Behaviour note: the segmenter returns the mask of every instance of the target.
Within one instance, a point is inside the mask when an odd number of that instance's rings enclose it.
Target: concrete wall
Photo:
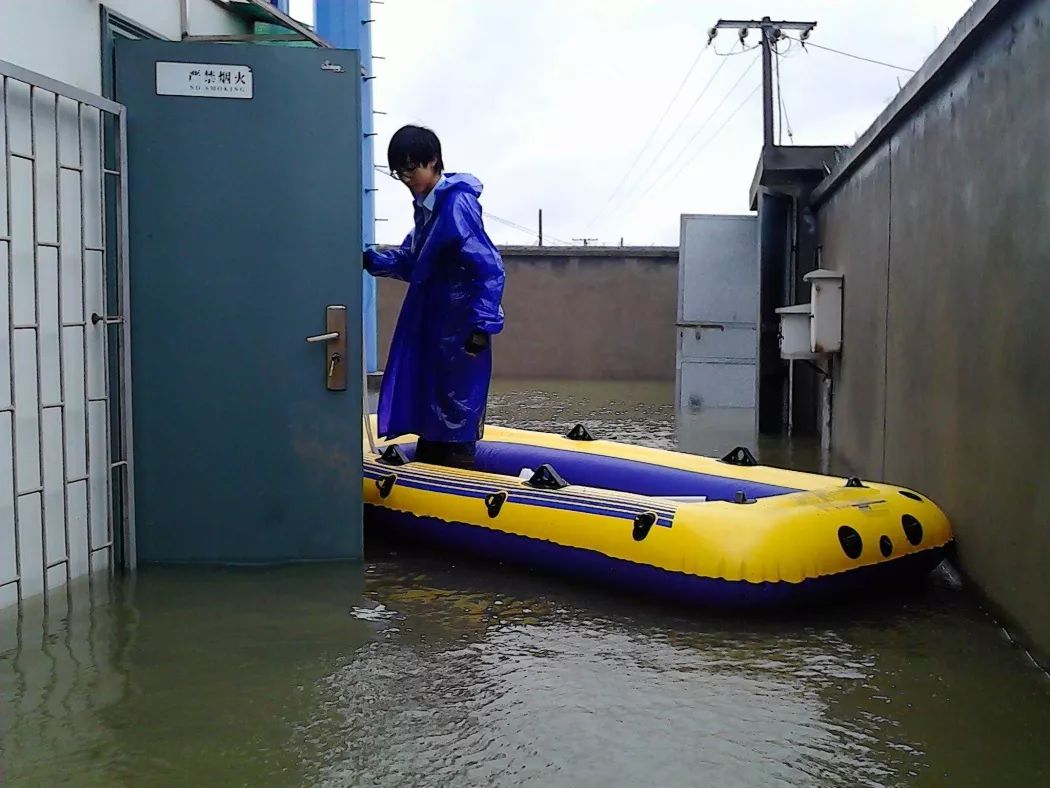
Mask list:
[[[823,266],[844,272],[843,315],[843,351],[834,368],[833,447],[838,460],[855,472],[877,478],[884,474],[884,439],[886,404],[886,372],[887,292],[890,194],[888,149],[883,149],[871,159],[850,179],[824,208],[820,216],[823,248]]]
[[[844,349],[834,374],[832,449],[845,464],[865,474],[924,490],[946,509],[956,529],[961,567],[1043,658],[1050,656],[1050,483],[1050,363],[1050,99],[1050,0],[988,2],[977,2],[930,61],[818,192],[824,266],[845,272]]]
[[[603,248],[509,247],[502,249],[507,278],[503,303],[507,326],[494,345],[494,376],[501,378],[599,380],[674,380],[675,372],[677,281],[677,247]],[[383,366],[406,285],[392,280],[378,280],[380,362]]]
[[[100,4],[162,37],[177,40],[181,37],[180,0],[88,0],[2,0],[2,23],[0,27],[0,59],[40,73],[97,94],[101,92],[101,51]],[[188,26],[191,34],[234,34],[248,32],[245,24],[211,0],[189,0]]]

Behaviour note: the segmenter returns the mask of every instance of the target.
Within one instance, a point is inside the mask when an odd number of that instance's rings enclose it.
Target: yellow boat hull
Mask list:
[[[372,528],[453,550],[614,584],[693,604],[718,607],[759,607],[802,601],[919,577],[939,563],[953,538],[946,514],[926,497],[906,488],[869,482],[849,487],[844,479],[761,466],[739,466],[716,459],[603,441],[574,441],[562,436],[487,426],[479,452],[479,466],[505,466],[502,472],[460,470],[412,462],[397,466],[366,452],[364,490],[367,524]],[[505,470],[521,460],[545,459],[570,485],[559,489],[539,489]],[[711,491],[706,501],[694,495],[641,494],[630,488],[675,491],[675,486]],[[397,442],[409,457],[415,440],[404,438]],[[593,484],[608,479],[610,487]]]

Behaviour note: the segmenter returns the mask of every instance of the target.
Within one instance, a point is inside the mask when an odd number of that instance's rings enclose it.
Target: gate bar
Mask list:
[[[56,245],[57,249],[56,270],[56,289],[58,337],[59,387],[59,403],[43,407],[60,409],[62,442],[61,453],[62,472],[63,530],[67,590],[72,580],[72,567],[69,558],[71,550],[69,492],[65,481],[68,471],[68,436],[67,425],[64,352],[65,336],[63,313],[63,220],[62,207],[63,199],[61,138],[60,131],[60,94],[56,93],[54,103],[55,129],[56,201]],[[77,134],[81,134],[79,104],[77,118]],[[77,177],[79,184],[83,176],[83,172],[81,168]],[[88,359],[84,359],[85,366]]]
[[[128,210],[128,184],[127,119],[125,107],[121,106],[117,115],[118,167],[121,173],[118,179],[117,225],[119,308],[124,321],[122,328],[118,333],[119,400],[122,408],[119,430],[122,440],[124,468],[122,492],[122,528],[123,560],[127,569],[134,570],[137,566],[135,522],[135,511],[131,374],[131,333],[130,329],[131,313]]]
[[[22,584],[21,549],[18,494],[18,467],[16,445],[16,415],[14,411],[15,386],[13,348],[14,350],[14,283],[11,244],[7,243],[7,252],[8,332],[12,357],[9,366],[9,381],[12,406],[10,410],[11,416],[11,450],[13,503],[12,507],[15,550],[16,594],[18,604],[22,603]],[[8,231],[12,230],[12,208],[10,131],[9,114],[9,78],[2,70],[2,63],[0,63],[4,104],[3,120],[4,124],[5,157],[6,219]]]
[[[42,353],[40,332],[36,329],[34,336],[36,367],[38,470],[40,484],[39,493],[43,604],[45,612],[50,608],[48,570],[47,497],[44,493],[45,468],[44,453],[44,412],[42,408]],[[37,148],[36,96],[37,86],[29,83],[29,116],[32,182],[31,186],[33,247],[32,251],[35,322],[39,327],[41,315],[39,235],[39,203]],[[12,366],[14,361],[12,339]],[[5,115],[8,110],[5,103]]]
[[[117,103],[95,95],[87,91],[26,69],[4,60],[0,60],[0,75],[11,78],[28,85],[35,85],[44,90],[62,95],[78,102],[114,115],[122,115],[124,110],[123,106]]]

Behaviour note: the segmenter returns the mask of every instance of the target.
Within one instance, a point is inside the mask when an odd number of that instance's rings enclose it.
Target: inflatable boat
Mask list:
[[[886,588],[897,589],[924,576],[940,562],[954,537],[946,515],[924,495],[898,486],[809,474],[759,465],[747,449],[739,447],[720,459],[596,440],[580,424],[565,436],[491,427],[478,445],[476,469],[468,471],[414,462],[414,437],[365,447],[364,484],[366,529],[396,540],[409,540],[462,554],[562,574],[582,581],[609,584],[628,592],[708,609],[757,609],[798,605]]]

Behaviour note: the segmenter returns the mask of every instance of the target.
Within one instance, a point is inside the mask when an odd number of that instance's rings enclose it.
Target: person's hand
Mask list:
[[[469,336],[466,342],[465,347],[466,352],[471,355],[476,355],[489,347],[490,341],[489,335],[480,331],[473,331]]]

